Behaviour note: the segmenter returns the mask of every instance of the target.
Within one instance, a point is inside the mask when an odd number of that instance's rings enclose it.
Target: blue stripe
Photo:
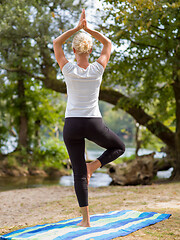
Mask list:
[[[138,220],[147,219],[147,220],[142,223],[135,223],[130,227],[124,230],[122,229],[117,232],[108,234],[104,234],[100,236],[96,236],[95,239],[98,240],[102,240],[106,239],[107,240],[120,236],[124,236],[130,234],[130,233],[135,231],[146,226],[154,224],[163,220],[167,219],[172,215],[170,214],[162,214],[160,215],[155,219],[150,220],[149,218],[158,213],[154,212],[142,212],[144,213],[138,212],[141,213],[139,217],[133,218],[129,217],[128,219],[124,219],[105,224],[104,226],[87,228],[80,230],[76,232],[71,232],[57,237],[53,239],[56,240],[68,240],[73,239],[76,237],[85,236],[84,240],[87,239],[87,240],[93,238],[86,238],[85,235],[98,232],[99,233],[109,229],[115,229],[119,227]],[[63,233],[63,228],[70,226],[74,227],[75,230],[77,228],[76,224],[80,222],[79,218],[73,218],[75,219],[64,220],[53,224],[49,224],[37,225],[33,227],[28,227],[23,229],[17,230],[11,233],[6,234],[0,237],[1,240],[9,240],[23,238],[31,237],[36,238],[36,234],[40,233],[41,234],[45,233],[50,230],[55,229],[62,229],[62,235]],[[128,212],[132,212],[133,215],[134,211],[130,210],[124,210],[122,211],[116,212],[112,211],[106,214],[98,215],[94,215],[90,217],[91,222],[95,222],[103,218],[109,219],[108,218],[118,217],[122,216]],[[19,235],[15,237],[13,237],[13,235],[19,233]],[[25,233],[24,231],[27,231],[28,229],[29,231]],[[72,221],[73,222],[68,222],[68,221]],[[40,239],[40,237],[38,238],[36,239]]]
[[[114,229],[118,227],[126,225],[128,223],[143,219],[146,219],[148,217],[152,217],[152,216],[157,213],[145,213],[147,214],[142,213],[138,218],[131,218],[119,220],[114,222],[108,223],[106,225],[98,227],[93,227],[85,229],[80,230],[76,232],[71,232],[66,234],[62,236],[61,237],[62,240],[69,239],[71,239],[73,237],[79,237],[87,234],[92,233],[98,232],[99,233],[109,229]],[[58,237],[54,239],[54,240],[58,240]]]
[[[162,214],[156,219],[161,219],[162,220],[167,219],[172,215],[170,214]]]
[[[33,227],[33,229],[31,228],[29,232],[23,233],[25,229],[20,232],[22,233],[18,235],[18,237],[23,238],[25,238],[33,236],[37,233],[44,233],[50,230],[59,228],[57,229],[63,228],[69,226],[75,226],[82,220],[76,220],[77,218],[73,221],[68,223],[65,223],[69,221],[70,220],[60,221],[58,222],[52,225],[53,224],[47,226],[47,224],[41,225],[37,225],[37,227]],[[91,216],[90,219],[91,222],[94,222],[98,220],[102,219],[102,217],[108,218],[117,217],[123,215],[131,210],[123,210],[123,211],[112,214],[112,210],[111,213],[104,214],[104,217],[103,215],[99,216]],[[36,228],[40,226],[42,226],[42,228]],[[71,220],[73,220],[72,218]]]
[[[122,229],[116,232],[111,232],[113,233],[106,234],[99,236],[95,237],[96,240],[102,240],[107,239],[105,240],[110,240],[119,236],[125,236],[131,233],[147,226],[152,225],[165,219],[167,219],[172,215],[170,214],[161,214],[165,216],[161,216],[161,215],[156,219],[148,220],[148,219],[142,223],[138,223],[132,226],[125,229]],[[89,240],[93,237],[85,239],[83,240]],[[137,218],[136,220],[138,220]]]
[[[29,227],[17,230],[7,234],[3,235],[3,237],[5,237],[8,236],[6,237],[19,233],[21,233],[29,229],[30,231],[39,228],[37,227],[42,227],[47,225],[47,222],[46,224],[38,225],[37,225],[33,227]],[[52,223],[51,225],[52,227],[52,224],[63,223],[65,223],[71,220],[72,220],[74,219],[70,219],[66,220],[63,220],[56,223]],[[6,238],[2,238],[3,239],[8,239]],[[0,240],[2,239],[0,237]]]
[[[79,220],[77,221],[73,221],[69,223],[66,223],[62,224],[62,222],[66,222],[69,220],[64,220],[66,221],[61,221],[60,220],[61,224],[56,224],[48,226],[46,226],[48,224],[41,225],[37,225],[35,229],[35,226],[33,231],[32,228],[29,228],[30,231],[29,231],[25,233],[20,234],[19,237],[24,238],[30,237],[35,235],[35,233],[44,233],[50,230],[58,228],[63,228],[67,226],[73,226],[79,222]],[[105,217],[110,218],[120,216],[126,213],[128,211],[122,211],[114,214],[109,214]],[[103,218],[102,214],[101,216],[93,216],[90,218],[94,221],[96,221]],[[117,224],[109,223],[110,224],[106,224],[103,228],[101,226],[101,231],[104,231],[106,228],[106,226],[111,225],[109,226],[113,227],[112,224],[114,225],[118,225]],[[139,217],[143,216],[144,217],[152,216],[152,213],[142,213]],[[130,222],[130,219],[126,219],[118,222],[119,225],[121,221],[123,225],[129,222]],[[82,235],[84,234],[84,230],[81,230],[77,232],[78,233],[74,235],[76,236],[80,236],[80,232],[82,232],[81,236]],[[96,227],[96,230],[93,226],[93,232],[97,232],[99,229],[99,227]],[[92,228],[88,228],[89,230],[88,232],[86,228],[85,230],[85,233],[90,232],[92,232]],[[62,238],[63,240],[65,236],[66,238],[66,235],[71,235],[73,234],[69,233],[65,235]],[[37,228],[40,226],[44,226],[43,228]],[[135,221],[133,220],[135,219],[131,220],[131,221]],[[16,233],[18,232],[17,230]],[[27,227],[26,229],[28,229]],[[124,224],[123,223],[124,221]],[[15,235],[15,232],[14,233]]]

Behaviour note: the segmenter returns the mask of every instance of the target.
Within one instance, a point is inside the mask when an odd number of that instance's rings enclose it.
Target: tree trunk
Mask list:
[[[19,107],[20,111],[19,124],[19,128],[18,137],[19,135],[18,144],[18,148],[24,147],[27,148],[28,144],[28,119],[26,107],[25,92],[24,80],[22,79],[18,79],[18,89]]]
[[[136,126],[135,138],[136,144],[135,156],[137,157],[138,156],[138,152],[141,147],[141,142],[142,142],[139,138],[139,133],[140,125],[136,122],[135,126]]]
[[[180,71],[178,68],[177,75],[175,75],[175,81],[173,85],[174,92],[175,96],[176,104],[176,125],[175,142],[176,149],[175,154],[175,160],[176,158],[175,164],[174,179],[176,179],[180,180],[180,76],[178,75],[178,71]]]
[[[40,129],[41,121],[40,120],[36,120],[35,123],[35,142],[34,140],[35,147],[40,147]]]

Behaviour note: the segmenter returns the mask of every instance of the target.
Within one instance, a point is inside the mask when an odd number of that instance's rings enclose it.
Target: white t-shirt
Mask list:
[[[78,64],[73,64],[69,62],[64,65],[62,69],[62,73],[63,73],[67,88],[67,93],[68,97],[66,110],[65,114],[65,118],[70,117],[102,117],[102,116],[99,110],[98,100],[99,98],[99,91],[102,80],[102,76],[104,71],[104,69],[102,65],[96,61],[88,66],[85,70],[77,65]]]

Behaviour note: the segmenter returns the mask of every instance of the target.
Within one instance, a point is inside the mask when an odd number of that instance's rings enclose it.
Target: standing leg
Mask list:
[[[83,207],[81,207],[81,211],[83,218],[81,222],[76,225],[80,226],[85,227],[90,227],[90,220],[89,211],[89,207],[87,206]]]
[[[79,226],[90,227],[89,211],[88,206],[88,195],[87,174],[87,169],[85,161],[85,141],[84,139],[81,135],[81,131],[80,127],[78,130],[78,125],[74,123],[76,123],[75,119],[72,120],[68,119],[68,122],[66,119],[63,131],[63,136],[66,147],[72,164],[72,166],[74,177],[74,186],[78,202],[83,216],[83,220],[78,224]]]

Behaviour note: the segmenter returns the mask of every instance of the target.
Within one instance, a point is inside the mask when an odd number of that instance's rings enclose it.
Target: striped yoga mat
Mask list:
[[[123,210],[121,211],[114,211],[102,214],[91,215],[90,219],[91,223],[91,227],[89,228],[76,226],[77,223],[81,221],[82,218],[77,218],[66,220],[60,221],[56,223],[53,223],[41,225],[37,225],[33,227],[29,227],[19,230],[0,236],[1,240],[7,239],[10,240],[30,239],[28,240],[72,240],[107,240],[112,239],[118,237],[127,235],[137,230],[142,228],[169,218],[172,214],[162,214],[154,212],[142,212],[130,210]]]

